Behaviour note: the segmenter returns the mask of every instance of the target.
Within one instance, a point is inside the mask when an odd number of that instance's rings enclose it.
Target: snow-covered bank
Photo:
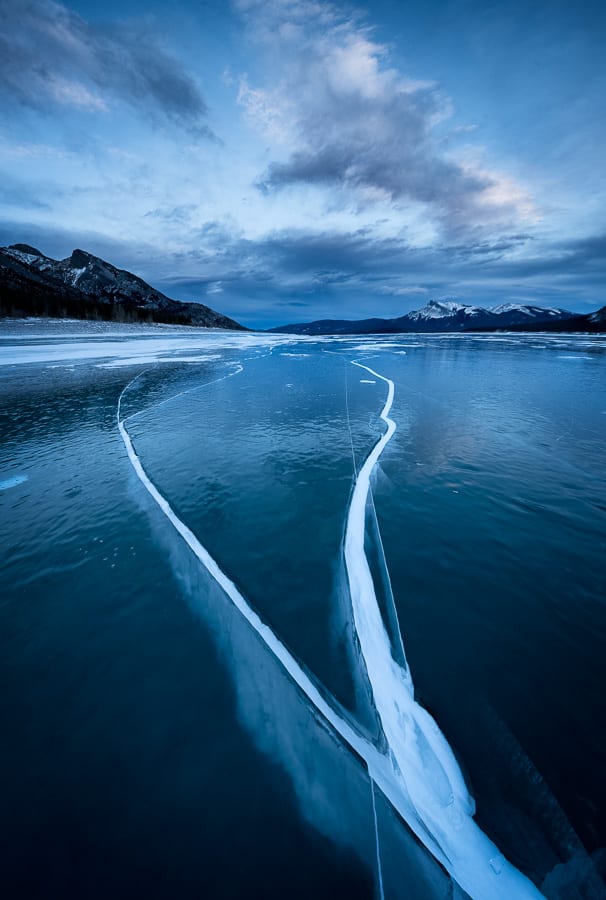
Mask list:
[[[47,330],[48,320],[35,320],[31,331],[21,323],[19,329],[0,329],[0,365],[53,364],[95,361],[104,366],[147,365],[158,362],[202,362],[217,358],[215,354],[227,350],[251,351],[291,343],[297,338],[259,333],[158,325],[136,326],[110,325],[106,322],[101,329],[98,323],[84,323],[73,319],[69,324],[74,330],[65,332],[62,328]],[[37,325],[43,326],[40,331],[34,330]],[[57,320],[63,325],[65,320]],[[84,325],[93,327],[83,329]]]

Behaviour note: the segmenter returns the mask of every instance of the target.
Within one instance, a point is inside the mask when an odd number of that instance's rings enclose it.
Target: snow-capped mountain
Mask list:
[[[533,318],[537,319],[570,317],[574,314],[561,308],[542,307],[512,303],[507,303],[490,308],[490,311],[498,315],[513,314],[519,314],[528,318]]]
[[[439,319],[443,324],[454,325],[462,325],[466,328],[485,328],[493,325],[498,328],[535,321],[562,319],[570,317],[574,314],[567,310],[509,303],[487,308],[480,307],[447,300],[437,301],[432,300],[422,309],[409,313],[397,321],[407,319],[413,322],[435,322]]]
[[[465,305],[455,301],[445,301],[429,301],[425,307],[419,310],[411,312],[406,317],[412,321],[424,321],[451,318],[458,315],[462,315],[466,317],[478,316],[486,311],[478,307]]]
[[[606,331],[606,306],[605,306],[593,313],[588,316],[589,322],[598,330]]]
[[[503,304],[490,308],[464,304],[453,300],[430,300],[425,307],[394,319],[384,319],[376,318],[357,321],[339,320],[326,320],[282,326],[271,330],[277,332],[308,334],[341,334],[455,332],[497,330],[502,329],[527,330],[566,330],[565,323],[569,323],[571,330],[599,330],[600,321],[592,324],[589,316],[580,316],[564,309],[512,303]]]
[[[58,261],[46,256],[37,249],[25,244],[18,244],[0,249],[0,315],[39,315],[82,318],[95,318],[125,321],[148,321],[234,329],[243,328],[237,322],[201,304],[180,302],[169,298],[132,273],[119,269],[98,257],[79,249],[74,250],[70,257]]]

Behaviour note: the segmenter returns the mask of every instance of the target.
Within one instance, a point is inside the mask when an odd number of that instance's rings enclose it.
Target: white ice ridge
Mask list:
[[[387,383],[388,395],[380,416],[386,424],[386,431],[373,448],[359,472],[354,486],[347,519],[345,538],[345,558],[355,628],[377,710],[395,769],[410,807],[409,815],[404,817],[415,830],[409,816],[416,817],[427,834],[447,859],[446,867],[455,879],[471,896],[484,898],[540,896],[534,887],[506,861],[473,820],[475,806],[450,746],[429,713],[415,701],[413,684],[409,669],[401,667],[393,658],[390,640],[382,620],[371,573],[364,547],[366,506],[370,489],[371,473],[396,429],[395,423],[389,416],[394,397],[394,383],[367,366],[354,361],[355,365]]]
[[[469,801],[462,778],[446,742],[431,717],[414,702],[410,678],[397,666],[384,685],[377,682],[385,668],[373,655],[382,645],[375,632],[377,623],[373,614],[358,616],[356,623],[360,643],[371,656],[366,662],[375,698],[381,704],[383,727],[394,743],[384,752],[358,733],[327,700],[301,665],[259,616],[190,529],[181,520],[145,472],[121,417],[121,401],[132,380],[124,388],[118,401],[117,420],[119,431],[134,472],[167,519],[322,717],[357,755],[365,761],[370,777],[422,842],[473,900],[537,900],[542,896],[529,880],[504,859],[495,846],[473,821]],[[360,520],[364,529],[364,508],[371,470],[396,426],[387,417],[393,398],[393,383],[382,376],[376,375],[390,385],[388,399],[382,412],[389,429],[374,448],[356,480],[352,502],[358,512],[348,515],[348,529],[351,533],[349,552],[350,579],[365,585],[363,570],[368,568],[362,541],[361,559],[355,555]],[[397,721],[409,730],[402,735],[395,735],[394,712],[401,717]],[[444,804],[444,781],[452,778],[453,791]],[[393,688],[402,696],[390,701],[387,694]],[[359,595],[377,605],[373,589],[371,596]],[[439,787],[431,786],[437,772]],[[392,655],[387,644],[388,661]]]

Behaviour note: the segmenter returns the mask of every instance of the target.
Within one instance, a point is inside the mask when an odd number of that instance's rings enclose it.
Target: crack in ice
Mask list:
[[[543,896],[526,877],[506,861],[473,820],[473,804],[450,748],[432,717],[415,702],[411,675],[394,661],[381,617],[364,546],[365,512],[372,470],[397,426],[388,416],[394,398],[394,382],[357,362],[354,363],[388,384],[388,397],[380,416],[388,428],[372,450],[356,478],[347,519],[345,553],[357,637],[388,747],[384,753],[362,735],[330,704],[303,667],[256,612],[187,525],[178,516],[148,476],[136,452],[121,415],[121,401],[134,379],[123,388],[118,401],[117,426],[134,472],[166,518],[326,722],[365,763],[374,788],[375,783],[418,838],[473,900],[537,900]]]

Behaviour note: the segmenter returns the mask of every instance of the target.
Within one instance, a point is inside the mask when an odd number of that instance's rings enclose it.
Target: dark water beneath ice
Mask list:
[[[372,897],[379,889],[372,790],[363,763],[350,753],[317,715],[157,509],[134,474],[116,425],[117,398],[128,383],[121,407],[133,444],[150,478],[260,615],[366,737],[380,739],[377,718],[352,631],[341,545],[354,475],[385,427],[379,418],[387,385],[350,364],[357,358],[394,382],[396,431],[374,476],[373,498],[385,559],[369,508],[367,549],[380,596],[391,591],[418,697],[436,719],[456,753],[477,803],[477,820],[505,855],[552,898],[599,897],[606,833],[606,564],[606,342],[598,337],[484,336],[302,341],[273,337],[161,332],[46,333],[43,326],[0,334],[1,390],[0,520],[4,591],[0,608],[2,893],[20,897]],[[375,797],[384,896],[431,898],[461,895],[380,795]]]

